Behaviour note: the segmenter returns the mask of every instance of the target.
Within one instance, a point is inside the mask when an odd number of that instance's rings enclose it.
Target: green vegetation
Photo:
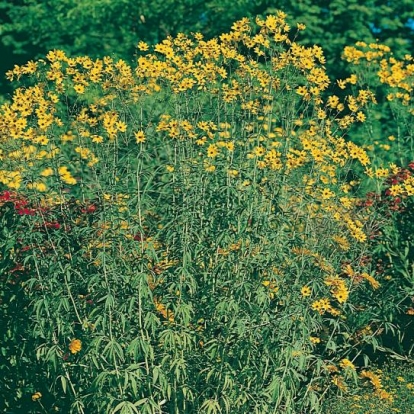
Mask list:
[[[369,414],[412,413],[414,405],[414,368],[412,364],[394,361],[380,367],[382,369],[374,369],[372,378],[377,385],[376,391],[372,393],[372,380],[366,379],[366,387],[355,391],[355,395],[337,398],[327,401],[323,409],[323,413],[328,414]]]
[[[72,56],[70,50],[53,49],[43,58],[8,70],[6,78],[21,85],[0,109],[0,238],[1,272],[0,315],[2,323],[0,366],[4,386],[0,391],[1,409],[35,413],[63,412],[68,413],[322,413],[337,394],[346,396],[343,404],[361,404],[351,396],[362,390],[393,409],[404,406],[413,389],[398,387],[399,403],[387,377],[371,367],[389,354],[409,362],[413,351],[412,327],[414,287],[412,232],[414,162],[408,158],[412,147],[413,89],[414,63],[410,55],[397,58],[386,44],[360,42],[343,50],[347,76],[331,81],[322,47],[300,44],[304,23],[288,24],[286,13],[278,11],[273,15],[236,21],[230,31],[209,39],[199,33],[170,35],[155,46],[140,40],[134,64],[114,57]],[[363,141],[364,130],[373,135],[381,120],[377,115],[389,113],[394,119],[386,125],[387,146]],[[77,2],[79,8],[103,3]],[[401,377],[411,385],[411,372]]]

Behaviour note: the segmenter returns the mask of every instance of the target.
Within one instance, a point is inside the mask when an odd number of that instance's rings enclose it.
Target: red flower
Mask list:
[[[11,200],[11,193],[8,191],[4,191],[0,196],[0,201],[6,202]]]
[[[28,215],[32,216],[36,214],[36,211],[32,209],[24,207],[25,208],[17,208],[16,210],[19,215]]]
[[[94,204],[92,204],[90,205],[85,208],[81,209],[81,212],[86,214],[90,214],[94,213],[97,209],[96,205]]]
[[[145,235],[144,235],[140,233],[136,233],[138,234],[134,235],[133,240],[140,242],[145,241],[146,238]]]

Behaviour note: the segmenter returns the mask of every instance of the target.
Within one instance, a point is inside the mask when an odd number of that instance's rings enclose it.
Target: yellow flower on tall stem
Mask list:
[[[144,143],[146,140],[145,133],[143,131],[139,131],[134,133],[136,140],[137,143]]]
[[[303,286],[301,289],[301,293],[303,297],[307,297],[310,296],[312,291],[310,287],[308,286]]]
[[[70,343],[69,345],[69,349],[72,354],[75,354],[79,352],[82,348],[82,344],[81,340],[77,339],[73,339]]]

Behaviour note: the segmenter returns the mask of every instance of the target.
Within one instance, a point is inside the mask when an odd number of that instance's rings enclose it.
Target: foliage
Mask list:
[[[390,162],[405,165],[412,161],[411,157],[414,152],[414,139],[412,125],[414,113],[414,108],[412,98],[412,93],[414,77],[414,62],[412,56],[407,54],[400,60],[395,57],[390,48],[379,45],[375,43],[357,42],[355,46],[347,46],[344,51],[344,59],[350,63],[350,68],[354,74],[354,80],[357,85],[366,85],[371,91],[375,91],[376,98],[381,110],[368,111],[364,127],[353,133],[354,139],[366,148],[370,153],[375,163]]]
[[[306,47],[292,41],[305,27],[300,23],[292,31],[283,12],[262,19],[237,21],[230,32],[207,41],[198,33],[167,38],[153,48],[141,41],[136,66],[113,58],[68,57],[62,50],[51,50],[44,59],[13,68],[7,75],[10,80],[28,80],[0,110],[1,197],[3,294],[1,312],[8,327],[1,366],[6,375],[3,399],[6,408],[40,411],[131,413],[209,413],[320,412],[325,395],[333,389],[345,392],[362,378],[371,378],[362,367],[369,361],[368,347],[380,348],[380,330],[400,328],[373,303],[379,300],[393,304],[402,297],[399,289],[384,289],[388,281],[369,257],[379,228],[391,227],[393,218],[363,198],[367,186],[379,196],[390,171],[385,165],[371,167],[367,152],[346,137],[356,123],[364,124],[369,109],[377,100],[371,89],[361,86],[350,92],[359,78],[354,75],[338,80],[338,92],[324,69],[325,55],[319,46]],[[412,200],[412,175],[397,187],[390,187],[390,194]],[[20,324],[13,324],[12,311],[20,304],[25,315]],[[387,46],[377,45],[380,53],[387,53]],[[24,337],[25,347],[18,349],[17,344]],[[23,374],[17,385],[12,378]],[[401,110],[411,109],[410,101]]]
[[[385,332],[383,344],[400,353],[412,355],[413,349],[412,318],[414,314],[414,266],[413,231],[414,218],[413,213],[413,198],[407,195],[414,191],[413,182],[414,163],[412,162],[405,168],[396,168],[384,183],[385,187],[380,197],[376,197],[366,202],[376,209],[380,208],[384,214],[392,217],[392,222],[380,229],[372,249],[372,258],[375,262],[377,267],[376,274],[382,274],[387,282],[383,285],[385,301],[379,304],[385,318],[400,328],[397,332]],[[392,300],[387,300],[390,294],[394,295]],[[382,203],[382,208],[378,206]]]

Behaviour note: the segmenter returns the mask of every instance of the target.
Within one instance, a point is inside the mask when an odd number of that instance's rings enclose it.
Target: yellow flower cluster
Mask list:
[[[99,160],[92,152],[89,148],[83,147],[76,147],[75,150],[75,152],[79,154],[81,158],[88,161],[87,164],[88,167],[92,167],[93,165],[97,164]]]
[[[81,340],[77,339],[73,339],[70,343],[69,345],[69,349],[72,354],[75,354],[81,351],[82,347],[82,343]]]
[[[331,314],[332,316],[336,316],[340,315],[340,311],[332,306],[329,299],[327,298],[323,298],[313,302],[310,307],[315,311],[316,311],[321,315],[325,314],[327,312]]]
[[[342,184],[341,175],[345,168],[356,163],[367,169],[371,161],[364,149],[344,138],[345,132],[353,123],[365,121],[364,109],[376,100],[369,90],[361,89],[343,98],[327,92],[330,82],[324,67],[325,58],[319,46],[305,47],[289,39],[290,28],[283,12],[256,21],[258,31],[247,18],[234,23],[231,31],[211,40],[205,40],[201,34],[170,36],[152,49],[141,41],[138,48],[143,52],[138,58],[135,67],[108,57],[94,60],[87,57],[69,58],[61,50],[50,51],[45,60],[15,67],[8,74],[9,79],[31,76],[38,81],[35,86],[15,91],[12,103],[3,105],[0,114],[0,137],[9,147],[0,154],[0,161],[7,161],[0,171],[0,182],[11,188],[19,188],[27,177],[40,176],[41,180],[32,180],[26,188],[45,193],[56,178],[69,186],[88,179],[83,167],[95,169],[108,166],[105,154],[116,160],[119,153],[130,153],[134,155],[150,146],[165,145],[163,157],[174,153],[162,169],[173,176],[197,165],[212,176],[223,170],[229,182],[246,191],[258,184],[257,175],[263,176],[260,186],[261,194],[266,195],[266,181],[288,176],[301,177],[304,191],[288,199],[286,208],[298,215],[298,228],[310,217],[317,222],[330,215],[335,221],[337,235],[330,239],[343,251],[349,251],[351,238],[362,243],[366,241],[363,218],[355,211],[356,200],[351,194],[352,184]],[[348,300],[349,289],[345,279],[330,276],[324,280],[333,297],[316,300],[311,304],[312,310],[337,316],[341,313],[331,305],[331,300],[341,304]],[[304,248],[293,247],[292,254],[310,257],[313,265],[328,275],[335,274],[335,266],[320,253]],[[146,119],[137,109],[149,102],[161,101],[170,95],[173,105],[166,105],[154,119]],[[116,206],[118,212],[128,214],[128,195],[103,195],[104,202]],[[89,248],[114,247],[106,233],[112,229],[100,228]],[[158,312],[169,321],[175,317],[166,310],[159,297],[154,303]],[[352,76],[338,82],[340,88],[357,85],[358,77]],[[140,246],[143,250],[159,247],[156,239],[146,238]],[[346,49],[345,56],[350,61],[358,61],[363,58],[356,50]],[[266,278],[263,283],[273,299],[279,288]],[[396,194],[410,194],[412,182],[407,181],[406,187],[390,189]],[[185,147],[183,153],[190,154],[187,164],[178,162],[177,149]],[[72,100],[78,102],[67,113],[58,108]],[[306,284],[301,290],[302,297],[309,297],[313,291]],[[364,273],[363,277],[375,288],[379,287],[376,280]],[[230,246],[217,252],[221,256],[237,251]],[[395,73],[387,78],[384,71],[384,78],[400,87]],[[378,47],[370,60],[388,52]],[[287,72],[298,74],[297,78],[288,79]],[[164,271],[161,259],[156,271]],[[294,205],[307,205],[303,212]]]
[[[364,370],[360,373],[360,377],[363,379],[367,379],[371,383],[375,390],[375,393],[380,399],[385,400],[392,402],[394,398],[393,397],[389,392],[385,390],[382,384],[381,378],[379,373],[375,373],[371,371]]]
[[[319,46],[305,47],[289,40],[290,29],[284,13],[278,11],[277,15],[255,20],[260,30],[254,35],[249,19],[242,19],[234,24],[231,31],[217,38],[206,41],[198,33],[191,37],[181,34],[175,38],[169,37],[155,47],[154,52],[139,56],[135,70],[121,60],[117,62],[108,57],[94,60],[87,57],[70,58],[57,49],[48,53],[46,60],[15,67],[7,75],[10,80],[26,74],[40,79],[44,74],[53,87],[49,91],[40,83],[34,87],[16,91],[12,105],[3,106],[0,124],[7,137],[34,143],[30,149],[20,146],[20,157],[29,151],[30,157],[54,159],[63,143],[74,142],[73,149],[91,168],[100,162],[91,145],[116,140],[119,134],[129,135],[127,118],[116,107],[117,97],[122,91],[124,104],[140,102],[149,95],[169,89],[178,94],[194,90],[208,92],[224,103],[239,104],[242,112],[263,121],[262,134],[250,133],[250,139],[261,142],[246,153],[247,159],[251,159],[259,169],[268,169],[272,171],[290,170],[316,163],[319,170],[329,172],[321,177],[325,184],[337,182],[332,165],[344,166],[347,161],[357,160],[364,166],[370,163],[364,150],[336,136],[333,131],[339,126],[343,130],[356,121],[364,122],[363,107],[374,100],[372,93],[361,89],[356,97],[347,96],[344,103],[335,95],[322,99],[321,93],[326,90],[330,82],[323,65],[326,61]],[[249,147],[249,142],[223,141],[232,135],[231,128],[223,129],[210,120],[193,124],[191,120],[176,119],[166,114],[161,116],[155,131],[176,139],[190,139],[198,145],[207,144],[204,163],[207,171],[214,172],[216,168],[214,161],[220,154],[223,147],[232,153],[237,145]],[[284,79],[283,73],[290,66],[303,75],[306,83],[295,88],[296,93],[306,101],[312,101],[321,123],[303,120],[300,113],[293,130],[284,130],[273,115],[275,108],[274,93],[284,88],[293,89]],[[62,141],[55,143],[54,136],[64,122],[58,115],[57,106],[65,96],[85,96],[85,107],[72,117],[71,130],[58,133]],[[0,174],[3,182],[12,187],[20,186],[23,171],[15,170]],[[319,194],[324,201],[333,198],[335,193],[331,188],[322,188]],[[269,68],[262,68],[257,61],[257,56],[269,56]],[[146,138],[142,130],[134,133],[136,142],[141,144]],[[281,151],[290,136],[292,140],[287,151]],[[246,47],[251,55],[240,54],[240,46]],[[233,177],[238,176],[238,168],[229,168]],[[141,42],[139,50],[146,51],[150,48]],[[338,115],[347,108],[352,112],[342,116]],[[74,180],[65,175],[66,182],[74,184]],[[92,98],[95,90],[100,90],[99,97]],[[276,52],[276,47],[283,46],[283,52]],[[29,127],[34,114],[36,123]],[[230,77],[229,67],[234,72]],[[47,149],[37,147],[47,145]],[[8,178],[13,173],[15,178]],[[247,134],[250,127],[246,125]]]
[[[388,46],[375,43],[368,44],[361,41],[356,43],[356,47],[346,46],[343,54],[346,60],[355,64],[361,63],[361,60],[365,60],[369,62],[379,60],[377,59],[382,58],[391,51]]]
[[[324,283],[331,288],[330,291],[334,298],[341,304],[342,304],[347,301],[347,300],[349,296],[349,291],[344,280],[341,278],[337,276],[330,276],[325,279]]]
[[[392,197],[403,196],[414,196],[414,176],[409,176],[411,177],[408,177],[403,181],[399,184],[395,184],[391,185],[389,189],[389,193]]]
[[[401,101],[403,105],[407,106],[414,104],[412,99],[414,72],[414,58],[410,55],[406,55],[402,60],[398,60],[393,56],[389,46],[374,43],[368,44],[364,42],[358,42],[355,47],[346,47],[344,51],[344,56],[347,61],[357,65],[363,63],[369,65],[379,66],[377,73],[378,78],[381,83],[393,88],[394,91],[386,96],[389,101],[397,100]],[[409,110],[410,114],[414,114],[414,107]]]
[[[269,289],[269,296],[272,300],[273,299],[275,295],[279,290],[279,288],[275,283],[268,280],[264,280],[262,283],[263,285]]]
[[[65,183],[71,185],[73,185],[77,183],[77,181],[71,174],[71,173],[66,166],[61,166],[60,168],[59,166],[58,172],[61,180]]]

